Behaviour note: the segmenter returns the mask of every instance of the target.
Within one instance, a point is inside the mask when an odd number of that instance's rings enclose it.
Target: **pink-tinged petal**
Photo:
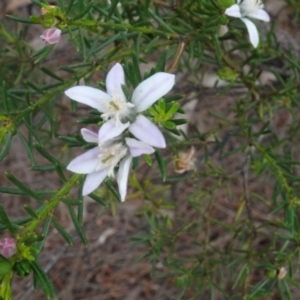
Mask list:
[[[61,30],[57,28],[49,28],[51,29],[46,29],[40,37],[45,43],[46,45],[55,44],[59,42],[61,35]]]
[[[132,156],[130,155],[128,155],[121,161],[118,172],[117,176],[117,180],[120,194],[122,202],[125,201],[126,196],[127,192],[127,187],[128,177],[132,160]]]
[[[116,94],[120,96],[124,99],[126,99],[121,86],[125,84],[125,77],[123,68],[121,64],[117,63],[111,69],[108,73],[106,79],[106,85],[107,93],[110,95],[114,95]]]
[[[134,123],[133,123],[129,126],[129,130],[137,139],[150,145],[154,147],[161,148],[165,148],[166,144],[165,139],[159,128],[143,115],[139,115]]]
[[[98,111],[106,113],[107,109],[107,104],[110,100],[111,98],[107,93],[103,92],[100,90],[92,87],[84,86],[75,86],[65,91],[65,94],[71,99],[76,101],[87,105],[98,110]]]
[[[83,128],[81,129],[81,133],[83,137],[83,138],[86,142],[97,143],[98,143],[98,134],[92,131],[85,128]]]
[[[271,21],[270,20],[270,17],[268,13],[264,10],[263,9],[259,9],[259,10],[252,12],[248,13],[247,16],[248,17],[249,17],[260,20],[267,22]]]
[[[82,174],[86,174],[91,173],[95,171],[98,164],[99,164],[99,160],[98,156],[100,151],[99,152],[99,147],[96,147],[91,149],[80,155],[71,161],[67,167],[67,170],[69,170],[75,173]]]
[[[116,124],[116,120],[112,119],[103,124],[100,128],[98,134],[98,142],[101,143],[112,139],[120,135],[123,131],[129,127],[130,123],[128,122],[124,124],[121,123],[118,127]]]
[[[100,186],[100,185],[106,177],[108,173],[108,169],[107,168],[100,171],[94,172],[87,175],[83,186],[82,195],[85,196],[89,194],[95,190],[96,188]]]
[[[250,41],[255,48],[258,46],[259,41],[259,37],[257,29],[254,23],[251,21],[245,18],[240,19],[244,22],[247,28],[250,40]]]
[[[125,138],[126,143],[129,148],[130,152],[130,154],[134,157],[140,156],[143,154],[150,154],[154,153],[155,150],[149,145],[148,144],[137,140],[132,138]]]
[[[153,75],[139,84],[134,91],[132,97],[132,102],[135,106],[135,111],[140,112],[144,111],[147,109],[158,100],[166,94],[171,90],[175,83],[175,75],[162,72],[160,72]]]
[[[3,238],[1,239],[0,240],[0,254],[6,258],[8,259],[13,256],[17,252],[16,241],[14,238]]]
[[[225,10],[225,14],[232,17],[240,18],[242,17],[240,12],[240,8],[239,5],[235,4]]]

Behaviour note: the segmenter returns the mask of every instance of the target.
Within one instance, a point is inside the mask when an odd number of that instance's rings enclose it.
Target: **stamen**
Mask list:
[[[114,155],[109,155],[109,156],[101,161],[103,164],[107,163],[113,156]]]
[[[113,106],[113,108],[116,108],[114,109],[119,110],[119,106],[117,104],[112,101],[111,102],[110,100],[109,105]]]
[[[114,118],[116,122],[116,126],[120,126],[120,124],[124,122],[124,120],[128,119],[131,113],[131,108],[135,105],[131,103],[126,101],[127,100],[123,98],[123,96],[117,93],[111,95],[111,101],[107,103],[107,108],[105,112],[100,116],[106,121],[111,118]]]
[[[260,9],[263,9],[264,6],[261,0],[244,0],[239,4],[240,6],[240,7],[242,15],[246,16],[248,13],[256,11]]]
[[[108,168],[108,176],[114,176],[114,170],[115,168],[123,157],[128,153],[128,148],[122,143],[118,142],[114,142],[108,141],[110,142],[105,142],[99,145],[100,154],[98,155],[99,161],[99,163],[96,169],[98,171],[105,169],[103,168]]]

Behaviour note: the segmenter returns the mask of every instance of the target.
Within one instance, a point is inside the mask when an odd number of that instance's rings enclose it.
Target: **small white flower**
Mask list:
[[[83,191],[82,192],[83,196],[87,195],[95,190],[103,181],[108,176],[113,177],[115,172],[115,167],[119,166],[117,176],[117,180],[122,201],[124,201],[127,193],[127,181],[132,159],[143,154],[150,154],[154,152],[154,150],[150,145],[134,139],[129,138],[125,138],[125,142],[120,139],[113,139],[99,143],[99,133],[97,134],[87,129],[82,129],[81,133],[85,141],[99,144],[98,146],[91,149],[80,155],[71,161],[67,167],[67,169],[75,173],[82,174],[87,174],[83,187]]]
[[[268,22],[271,20],[267,12],[263,10],[264,6],[261,0],[237,0],[237,4],[235,4],[225,10],[225,14],[229,16],[239,18],[243,21],[247,28],[250,40],[253,46],[257,48],[259,41],[259,37],[257,29],[254,23],[248,19],[248,17]]]
[[[65,94],[73,100],[86,104],[102,112],[102,118],[106,121],[101,128],[99,132],[99,142],[102,143],[120,135],[127,128],[136,138],[154,147],[163,148],[166,146],[165,140],[159,128],[144,116],[139,114],[147,109],[171,90],[175,83],[175,76],[168,73],[160,72],[153,75],[139,84],[134,91],[132,97],[131,102],[128,103],[121,86],[125,84],[125,77],[123,68],[118,62],[108,73],[106,79],[106,85],[107,93],[95,88],[83,86],[79,86],[73,87],[65,91]]]

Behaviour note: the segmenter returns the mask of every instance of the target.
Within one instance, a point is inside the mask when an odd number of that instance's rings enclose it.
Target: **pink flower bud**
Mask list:
[[[57,28],[52,28],[44,30],[43,35],[40,36],[45,43],[46,45],[55,44],[59,42],[61,35],[61,30]]]
[[[16,240],[13,238],[3,238],[1,239],[0,240],[0,254],[6,258],[8,259],[9,258],[14,255],[17,251],[16,244]]]

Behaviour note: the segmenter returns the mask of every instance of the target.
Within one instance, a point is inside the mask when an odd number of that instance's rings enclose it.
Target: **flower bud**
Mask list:
[[[17,251],[16,244],[16,240],[13,238],[3,238],[1,239],[0,240],[0,254],[4,257],[8,259],[9,258],[14,255]]]
[[[31,272],[31,266],[29,261],[27,260],[21,260],[23,261],[16,262],[14,266],[14,270],[17,275],[21,277],[27,277]]]
[[[268,278],[273,279],[275,278],[277,274],[275,273],[277,273],[276,270],[272,269],[268,269],[270,270],[267,270],[266,275]]]
[[[50,5],[48,6],[42,7],[41,10],[41,14],[44,15],[50,13],[50,9],[51,10],[55,11],[57,7],[58,6]]]
[[[226,67],[219,69],[217,72],[218,77],[222,80],[225,80],[233,82],[237,79],[239,75],[238,75],[237,71],[231,69],[227,67]]]
[[[45,43],[46,45],[55,44],[59,42],[61,35],[61,30],[57,28],[52,28],[44,30],[43,35],[40,36]]]

